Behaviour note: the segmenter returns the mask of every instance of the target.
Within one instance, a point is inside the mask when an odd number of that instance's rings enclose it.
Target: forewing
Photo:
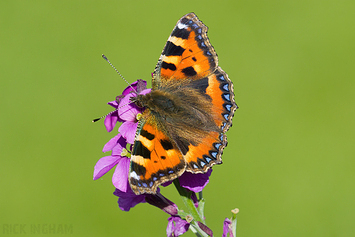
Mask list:
[[[162,83],[164,85],[164,80],[175,79],[200,79],[207,76],[212,73],[218,64],[218,59],[216,54],[208,39],[207,34],[208,29],[197,17],[194,13],[189,13],[181,18],[177,23],[168,40],[158,61],[153,77],[153,89],[159,88]]]
[[[151,120],[155,119],[149,116],[148,120],[144,119],[141,119],[137,131],[137,133],[132,152],[129,176],[129,182],[132,189],[136,194],[151,193],[156,193],[157,187],[163,183],[174,179],[181,175],[185,170],[186,163],[175,143],[171,141],[167,135]]]

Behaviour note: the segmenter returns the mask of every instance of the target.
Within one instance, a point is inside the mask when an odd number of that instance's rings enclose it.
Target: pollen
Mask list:
[[[131,156],[131,155],[128,151],[127,149],[123,148],[121,154],[119,155],[124,156],[130,158]]]
[[[138,113],[136,116],[137,121],[139,121],[141,119],[142,115],[142,113]]]

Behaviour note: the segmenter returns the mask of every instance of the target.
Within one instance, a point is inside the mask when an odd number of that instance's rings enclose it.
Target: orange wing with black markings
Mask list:
[[[223,149],[227,146],[227,140],[226,133],[232,124],[232,120],[235,110],[238,108],[234,100],[233,86],[227,75],[219,66],[212,74],[205,78],[193,81],[193,82],[186,85],[191,86],[203,94],[197,99],[201,100],[205,99],[210,105],[209,111],[214,123],[207,126],[215,126],[218,128],[208,131],[200,140],[193,140],[183,139],[185,142],[181,142],[178,133],[174,133],[173,128],[169,129],[175,142],[182,151],[187,151],[183,153],[186,164],[187,162],[186,171],[194,173],[205,173],[212,165],[222,163],[221,157],[223,153]]]
[[[218,66],[218,57],[207,36],[207,27],[197,17],[194,13],[189,13],[181,18],[177,23],[168,40],[159,59],[153,75],[151,93],[144,95],[138,95],[136,100],[137,104],[145,107],[143,118],[140,122],[137,132],[132,154],[129,181],[133,191],[137,194],[148,193],[155,193],[158,185],[176,178],[186,171],[194,173],[204,173],[215,164],[222,163],[221,155],[227,144],[226,132],[232,124],[232,118],[237,107],[234,98],[233,85],[227,74]]]
[[[153,77],[153,89],[159,88],[160,84],[164,84],[164,80],[176,79],[180,79],[184,80],[189,79],[199,79],[210,75],[218,65],[218,58],[214,49],[208,40],[207,33],[208,28],[200,21],[194,13],[189,13],[181,18],[177,23],[168,40],[158,61]]]
[[[203,95],[197,99],[202,100],[208,100],[211,105],[211,112],[215,121],[215,125],[219,127],[219,131],[210,131],[206,137],[195,146],[192,142],[188,144],[186,142],[182,144],[177,142],[181,150],[189,150],[184,156],[187,163],[187,171],[195,173],[203,173],[214,164],[221,163],[221,157],[224,148],[227,144],[227,139],[225,133],[232,124],[232,118],[236,109],[238,108],[234,100],[233,85],[227,74],[218,66],[218,58],[216,53],[207,36],[208,27],[201,22],[194,13],[189,13],[181,18],[177,23],[170,36],[165,46],[157,64],[153,77],[153,88],[164,90],[167,81],[173,81],[177,80],[181,87],[186,86],[192,87],[199,91]],[[177,133],[176,137],[179,137]]]
[[[132,189],[136,194],[149,193],[155,193],[158,185],[165,182],[176,178],[184,172],[186,164],[181,153],[174,143],[160,130],[158,129],[156,125],[149,120],[141,119],[137,131],[132,153],[129,175],[129,182]]]

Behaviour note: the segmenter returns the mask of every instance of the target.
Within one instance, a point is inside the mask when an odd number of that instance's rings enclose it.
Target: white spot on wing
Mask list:
[[[136,172],[134,171],[133,170],[130,174],[130,177],[137,180],[141,180],[140,179]]]
[[[181,29],[186,29],[187,27],[188,26],[179,22],[177,25],[178,28]]]

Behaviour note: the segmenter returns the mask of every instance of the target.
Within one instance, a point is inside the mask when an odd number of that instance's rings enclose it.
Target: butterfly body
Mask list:
[[[212,165],[222,163],[221,156],[227,141],[225,133],[231,125],[233,114],[237,107],[234,99],[233,86],[227,75],[218,65],[218,58],[207,37],[207,28],[197,17],[193,12],[181,18],[176,25],[164,48],[153,75],[152,90],[149,94],[135,96],[132,101],[145,109],[139,122],[132,153],[129,177],[129,182],[132,189],[136,194],[149,193],[155,193],[158,185],[177,178],[186,171],[193,173],[205,173]]]

